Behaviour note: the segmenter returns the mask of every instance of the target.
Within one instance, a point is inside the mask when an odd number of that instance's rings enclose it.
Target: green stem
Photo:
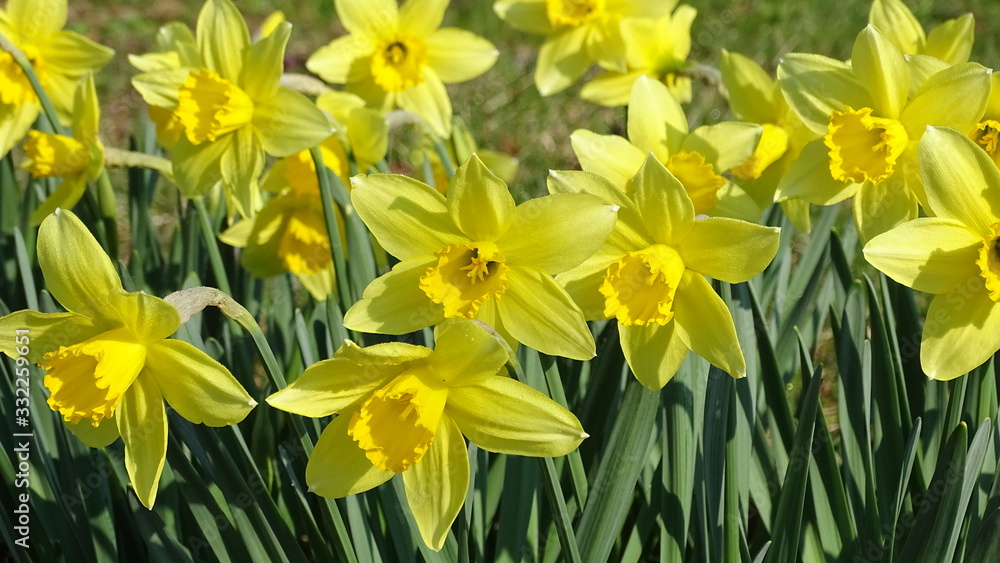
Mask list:
[[[340,232],[333,194],[330,182],[330,176],[323,162],[321,151],[317,146],[309,150],[315,164],[326,226],[332,254],[339,299],[342,310],[346,312],[354,302],[349,280]]]
[[[217,284],[222,291],[228,295],[232,295],[232,291],[225,268],[223,264],[216,237],[216,233],[204,202],[202,198],[194,198],[193,201],[199,216],[199,221],[204,239],[207,248],[212,269],[216,279]]]
[[[435,151],[438,155],[444,169],[449,179],[455,174],[456,168],[455,164],[452,159],[445,146],[443,140],[437,137],[433,137],[433,146]]]
[[[149,154],[126,150],[119,149],[112,147],[105,147],[105,166],[110,167],[139,168],[147,168],[155,171],[173,183],[173,174],[172,165],[170,161],[164,158]]]
[[[117,210],[113,186],[111,184],[108,174],[106,170],[102,170],[100,175],[97,180],[97,185],[98,199],[100,211],[105,228],[106,241],[108,245],[107,251],[110,256],[118,258],[118,251]]]

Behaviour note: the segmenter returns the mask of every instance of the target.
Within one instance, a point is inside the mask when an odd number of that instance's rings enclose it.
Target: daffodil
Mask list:
[[[104,148],[99,138],[99,107],[92,75],[88,75],[78,88],[73,112],[72,137],[33,130],[29,132],[24,147],[27,158],[23,165],[35,178],[60,177],[62,181],[54,192],[31,215],[30,224],[37,225],[57,208],[70,209],[77,203],[85,192],[87,180],[95,180],[104,169]]]
[[[918,203],[927,207],[918,169],[917,144],[928,125],[947,126],[969,132],[983,116],[990,90],[990,71],[975,63],[963,63],[948,67],[921,82],[917,90],[911,93],[911,74],[902,54],[879,30],[870,25],[857,36],[849,64],[818,55],[788,54],[778,68],[779,83],[786,100],[807,126],[823,138],[808,143],[783,177],[775,194],[778,201],[797,198],[819,205],[832,205],[853,196],[854,219],[860,237],[864,242],[918,215]]]
[[[280,160],[270,169],[262,184],[264,190],[277,195],[267,201],[255,217],[238,222],[218,237],[225,243],[244,249],[241,255],[241,265],[256,276],[266,278],[289,272],[295,275],[315,299],[322,301],[335,292],[335,282],[331,250],[314,162],[308,150]],[[337,137],[332,136],[320,145],[324,165],[347,182],[347,156]],[[337,222],[341,227],[341,241],[345,240],[342,219],[338,208],[334,206],[339,218]]]
[[[362,299],[349,309],[343,323],[352,330],[389,334],[404,334],[440,323],[447,318],[475,318],[495,328],[510,342],[521,342],[541,352],[584,360],[595,356],[595,344],[580,309],[551,276],[579,265],[599,248],[615,225],[615,208],[596,197],[582,194],[562,194],[534,199],[517,206],[504,184],[474,155],[455,172],[446,197],[428,185],[403,176],[382,174],[355,177],[352,201],[357,212],[386,251],[401,260],[392,271],[370,283]]]
[[[331,359],[314,364],[286,388],[268,397],[267,402],[277,408],[304,416],[318,418],[339,414],[324,430],[308,462],[305,477],[309,490],[324,497],[338,498],[367,491],[401,473],[406,497],[424,542],[433,550],[440,550],[468,492],[470,473],[465,437],[484,450],[508,454],[545,457],[567,455],[587,437],[576,417],[540,392],[500,374],[509,355],[500,341],[473,321],[456,320],[439,328],[434,349],[400,343],[380,344],[362,348],[347,340]]]
[[[68,122],[72,111],[77,82],[81,77],[96,72],[108,63],[114,54],[112,50],[97,44],[78,34],[62,29],[66,22],[67,10],[66,0],[9,0],[6,10],[0,9],[0,33],[24,53],[38,77],[41,85],[62,118]],[[24,136],[39,114],[41,106],[32,86],[21,68],[10,54],[0,48],[0,156],[6,155]]]
[[[628,103],[633,83],[641,75],[649,76],[664,83],[679,102],[686,103],[691,100],[691,78],[683,73],[689,66],[687,59],[691,46],[690,28],[698,11],[687,5],[680,5],[672,14],[668,13],[658,19],[644,18],[629,18],[622,20],[620,26],[626,49],[627,70],[623,72],[616,70],[606,70],[582,87],[580,94],[583,99],[610,107],[623,106]]]
[[[971,51],[974,39],[974,18],[970,12],[956,18],[948,20],[935,28],[928,35],[913,14],[901,0],[874,0],[869,12],[869,23],[878,28],[895,47],[907,55],[930,55],[951,64],[967,62]]]
[[[434,133],[447,138],[450,133],[452,109],[444,84],[468,81],[484,73],[495,64],[498,52],[492,43],[467,31],[455,28],[439,28],[449,0],[407,0],[400,8],[395,0],[335,0],[336,10],[349,35],[336,39],[313,54],[306,63],[307,68],[330,83],[344,84],[346,90],[363,98],[368,106],[386,111],[399,107],[421,117]]]
[[[620,206],[616,228],[600,251],[575,269],[557,276],[590,320],[617,319],[623,353],[636,378],[650,390],[659,390],[672,378],[690,349],[736,378],[745,376],[746,366],[730,311],[704,276],[731,283],[743,283],[763,271],[777,253],[780,230],[729,218],[696,217],[696,208],[684,186],[651,154],[643,163],[631,183],[633,192],[627,194],[598,175],[577,171],[551,171],[548,184],[550,193],[588,193]]]
[[[0,318],[0,330],[13,334],[14,328],[30,330],[31,342],[28,360],[47,370],[43,383],[49,392],[48,406],[60,414],[71,431],[90,447],[105,447],[120,437],[124,441],[126,469],[139,500],[150,509],[153,505],[166,454],[167,422],[164,400],[179,414],[194,423],[221,426],[239,423],[256,404],[227,369],[187,342],[166,339],[178,329],[181,317],[173,306],[158,298],[139,292],[126,293],[112,263],[81,221],[69,211],[58,209],[42,222],[38,235],[38,261],[50,293],[69,312],[46,314],[26,309]],[[3,339],[0,350],[12,358],[15,352],[13,339]]]
[[[518,159],[502,152],[479,148],[473,136],[460,118],[455,118],[452,133],[445,145],[452,162],[465,162],[474,153],[488,169],[505,183],[510,184],[514,179],[518,170]],[[411,150],[411,162],[416,171],[416,177],[422,181],[431,185],[443,194],[447,193],[450,180],[440,157],[435,150],[431,138],[424,136],[415,150]]]
[[[305,96],[280,86],[285,48],[292,27],[286,22],[279,23],[271,34],[252,45],[245,22],[231,0],[208,0],[198,16],[195,45],[178,27],[171,32],[176,51],[169,51],[160,58],[161,67],[152,67],[154,59],[133,58],[133,63],[148,64],[152,70],[134,77],[132,83],[148,104],[170,112],[169,121],[184,131],[177,138],[172,155],[175,180],[188,197],[200,196],[221,181],[233,210],[246,217],[253,216],[261,202],[257,181],[263,170],[265,153],[278,157],[285,157],[317,145],[332,133],[324,114]],[[175,57],[179,66],[171,69]]]
[[[388,149],[388,125],[383,113],[367,107],[363,99],[350,93],[338,91],[331,91],[322,94],[316,98],[316,105],[331,117],[331,123],[341,144],[349,148],[359,171],[365,171],[386,157]],[[343,173],[345,178],[350,176],[346,160],[342,160],[344,164]],[[323,146],[333,149],[328,143],[324,142]]]
[[[984,150],[996,164],[1000,167],[1000,74],[992,73],[990,96],[988,100],[986,109],[982,118],[968,133],[969,137],[973,140]]]
[[[536,87],[544,97],[565,89],[581,77],[594,62],[608,70],[627,72],[626,45],[621,24],[625,18],[656,18],[671,13],[678,0],[496,0],[494,10],[500,18],[519,30],[529,33],[545,35],[546,39],[540,50],[534,76]]]
[[[1000,347],[1000,212],[1000,172],[987,154],[961,132],[947,128],[929,127],[919,143],[921,174],[929,208],[935,216],[912,219],[874,238],[864,247],[864,255],[871,264],[891,278],[916,290],[934,294],[923,327],[920,355],[922,368],[930,378],[942,380],[953,379],[986,362]]]
[[[615,135],[600,135],[587,130],[576,130],[571,137],[571,144],[583,170],[603,176],[624,191],[631,192],[629,184],[650,152],[683,184],[694,204],[696,213],[728,216],[758,221],[761,210],[746,193],[720,174],[743,163],[754,154],[762,133],[761,125],[738,122],[725,122],[697,128],[689,132],[687,119],[681,106],[661,82],[646,76],[639,76],[634,83],[628,109],[628,139]]]
[[[775,190],[788,167],[798,156],[804,146],[817,137],[788,106],[778,84],[754,61],[742,55],[723,50],[720,68],[722,81],[728,95],[729,104],[736,118],[745,122],[756,123],[762,126],[761,138],[753,154],[745,161],[731,170],[737,182],[754,200],[761,209],[770,206],[774,199]],[[782,209],[800,231],[808,232],[810,227],[809,204],[801,200],[786,200],[781,203]]]

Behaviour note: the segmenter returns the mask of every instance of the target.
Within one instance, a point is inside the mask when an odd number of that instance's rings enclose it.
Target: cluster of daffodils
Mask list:
[[[692,127],[683,108],[698,86],[689,54],[695,9],[669,0],[497,0],[493,9],[514,28],[544,36],[534,80],[543,96],[568,88],[595,63],[601,70],[579,93],[584,99],[608,106],[628,105],[627,137],[579,129],[568,138],[582,170],[551,170],[546,195],[517,203],[509,190],[517,160],[478,148],[474,138],[453,116],[446,84],[470,80],[489,70],[500,54],[490,42],[465,30],[441,27],[448,0],[335,0],[344,33],[316,51],[304,65],[323,81],[285,74],[284,61],[292,25],[276,16],[253,36],[231,0],[206,0],[194,30],[178,22],[161,28],[155,52],[128,57],[166,158],[106,148],[100,139],[100,111],[92,75],[109,61],[113,52],[65,30],[66,1],[11,0],[0,15],[0,154],[23,141],[24,167],[33,177],[62,179],[29,219],[39,227],[37,253],[47,288],[67,313],[18,311],[0,319],[0,332],[32,328],[31,361],[44,369],[49,406],[84,443],[100,448],[122,438],[128,475],[140,502],[152,508],[167,452],[167,404],[188,421],[219,427],[241,422],[261,398],[272,407],[310,418],[331,417],[305,469],[310,491],[333,499],[367,491],[399,474],[421,535],[428,547],[440,549],[465,499],[470,476],[466,439],[487,451],[530,456],[566,456],[588,436],[575,416],[546,395],[509,377],[519,346],[584,362],[597,353],[590,320],[615,324],[630,372],[650,391],[663,388],[692,351],[738,379],[748,370],[731,314],[716,286],[748,282],[767,268],[779,248],[779,229],[759,224],[764,211],[776,202],[800,231],[810,230],[810,205],[833,205],[852,197],[854,221],[868,261],[893,279],[934,295],[924,329],[920,360],[931,378],[952,379],[985,362],[1000,346],[1000,90],[991,96],[991,71],[968,60],[972,43],[971,15],[947,22],[928,34],[899,0],[877,0],[847,62],[809,54],[789,54],[773,77],[744,55],[721,51],[720,81],[736,120]],[[384,269],[345,310],[344,327],[360,334],[404,335],[433,327],[433,349],[395,341],[364,347],[350,341],[269,397],[245,390],[227,368],[174,335],[183,320],[174,304],[141,292],[126,292],[108,256],[71,209],[109,166],[153,166],[187,198],[205,198],[222,206],[230,223],[218,240],[238,250],[241,268],[262,279],[291,273],[315,302],[339,298],[335,259],[348,253],[346,218],[360,219]],[[389,174],[390,112],[401,111],[423,132],[400,169],[414,174]],[[338,202],[328,201],[330,183],[340,189]]]

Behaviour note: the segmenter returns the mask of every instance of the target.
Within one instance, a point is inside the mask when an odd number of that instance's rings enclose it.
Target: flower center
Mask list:
[[[978,124],[969,137],[983,148],[996,163],[1000,166],[1000,151],[998,151],[998,135],[1000,135],[1000,122],[993,120],[987,120]]]
[[[300,208],[293,211],[287,221],[285,232],[279,243],[277,254],[284,264],[287,271],[297,274],[312,274],[324,268],[331,262],[331,250],[322,213],[309,209]]]
[[[95,428],[105,418],[113,416],[122,396],[138,375],[144,364],[146,355],[146,347],[136,340],[126,328],[119,328],[101,334],[78,344],[62,347],[46,354],[38,364],[48,372],[44,378],[44,385],[51,391],[47,402],[51,409],[59,412],[67,422],[76,423],[85,418],[90,419]]]
[[[550,21],[554,26],[568,26],[577,27],[600,14],[603,10],[605,0],[546,0],[547,13]]]
[[[909,139],[903,126],[895,119],[872,117],[870,107],[857,110],[848,107],[846,112],[835,112],[831,114],[827,133],[824,138],[824,143],[829,149],[831,175],[836,180],[858,183],[869,181],[877,183],[889,178],[893,173],[896,162],[905,149]]]
[[[705,214],[717,204],[717,191],[725,185],[726,180],[715,173],[713,166],[705,161],[704,157],[700,153],[682,151],[672,155],[665,167],[681,182],[693,202],[696,213]]]
[[[745,162],[731,170],[736,177],[745,180],[757,179],[772,164],[784,155],[788,147],[788,133],[782,128],[773,124],[763,124],[763,131],[758,145],[754,152]]]
[[[23,166],[35,177],[62,177],[85,171],[90,163],[90,151],[84,144],[70,137],[31,130],[24,144],[25,153],[28,159]]]
[[[996,302],[1000,302],[1000,223],[996,223],[991,226],[992,235],[985,238],[980,249],[978,258],[976,262],[981,271],[981,274],[985,281],[985,285],[991,299]]]
[[[348,433],[366,453],[366,457],[377,467],[385,471],[400,473],[419,462],[432,443],[443,412],[447,397],[447,389],[443,387],[433,387],[417,372],[409,371],[398,376],[386,386],[376,391],[353,415],[348,427]]]
[[[438,264],[430,268],[420,279],[420,287],[433,302],[444,305],[446,317],[460,317],[473,318],[481,305],[491,298],[499,298],[507,288],[506,272],[508,268],[504,263],[504,259],[494,244],[489,242],[455,243],[436,253]]]
[[[657,244],[640,251],[630,252],[607,269],[604,281],[599,289],[605,299],[605,316],[617,319],[624,326],[666,325],[673,317],[672,305],[675,293],[685,268],[682,260],[677,252],[669,246]]]
[[[0,102],[5,104],[18,106],[28,103],[38,103],[38,99],[31,84],[20,65],[14,60],[13,56],[0,49]],[[39,51],[32,45],[18,45],[34,69],[39,81],[45,86],[47,73],[45,62],[39,57]]]
[[[427,61],[425,44],[417,37],[398,35],[385,41],[376,49],[371,61],[371,72],[375,82],[386,91],[393,92],[400,92],[423,82],[422,70]]]
[[[245,92],[212,71],[203,68],[196,71],[192,71],[178,92],[178,105],[174,113],[179,119],[190,142],[195,145],[208,141],[214,141],[220,136],[238,129],[250,123],[253,117],[254,104]]]

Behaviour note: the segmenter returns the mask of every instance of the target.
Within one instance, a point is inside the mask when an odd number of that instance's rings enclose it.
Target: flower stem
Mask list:
[[[224,265],[223,265],[216,238],[216,234],[203,199],[199,197],[192,200],[196,208],[198,214],[202,232],[209,256],[210,263],[218,286],[222,291],[228,295],[232,295],[232,291]]]

